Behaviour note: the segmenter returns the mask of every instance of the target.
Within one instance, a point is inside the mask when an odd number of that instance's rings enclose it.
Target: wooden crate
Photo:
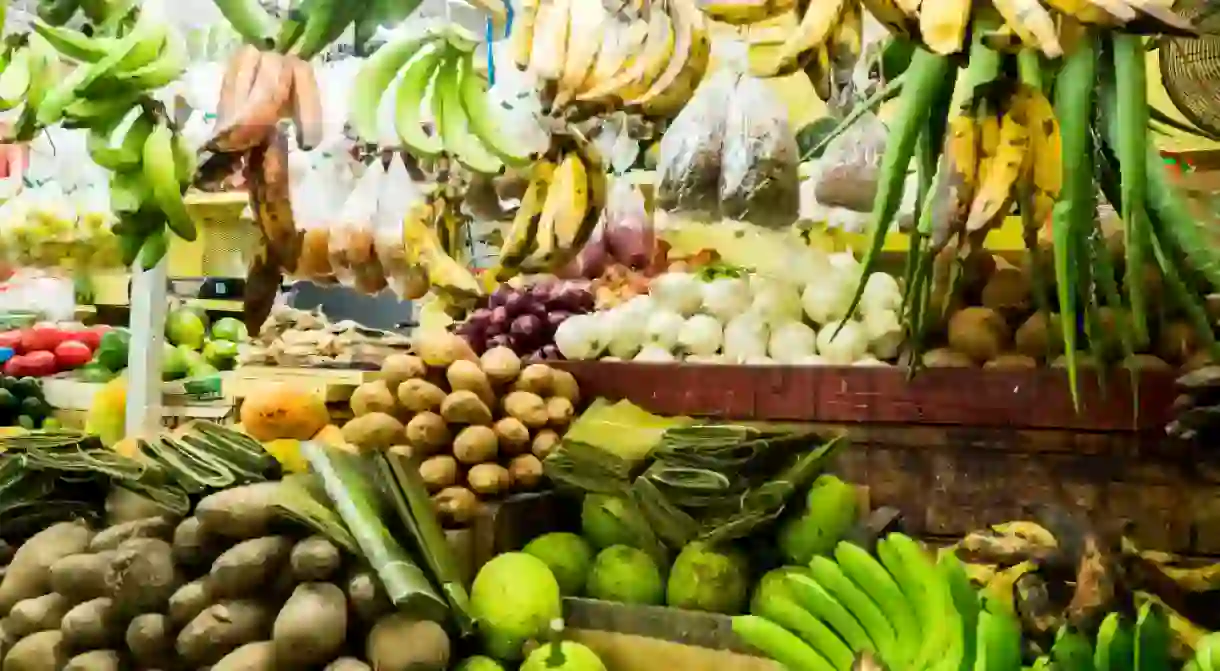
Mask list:
[[[1140,379],[1138,415],[1125,377],[1114,375],[1111,386],[1102,390],[1091,375],[1082,376],[1080,413],[1074,412],[1062,371],[929,370],[910,381],[897,369],[809,367],[735,367],[695,365],[563,362],[577,378],[585,397],[626,398],[653,412],[722,418],[804,422],[848,433],[854,448],[843,452],[837,465],[843,476],[868,488],[873,505],[901,508],[912,532],[926,536],[957,536],[988,523],[1030,517],[1039,505],[1058,505],[1087,515],[1104,524],[1128,524],[1137,541],[1150,548],[1192,554],[1220,554],[1220,463],[1164,437],[1173,397],[1173,375],[1145,373]]]

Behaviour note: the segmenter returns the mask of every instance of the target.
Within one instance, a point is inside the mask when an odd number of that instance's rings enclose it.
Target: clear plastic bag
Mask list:
[[[726,110],[741,73],[735,68],[722,68],[702,82],[691,99],[670,125],[661,139],[657,171],[659,178],[656,194],[656,206],[667,213],[699,221],[712,221],[718,219],[720,210],[718,194],[726,123]]]
[[[866,113],[848,130],[828,144],[818,166],[819,174],[814,187],[814,195],[819,203],[828,207],[838,207],[859,212],[871,212],[875,196],[882,158],[885,151],[888,131],[885,126],[874,114]]]
[[[746,74],[740,78],[728,98],[719,186],[720,212],[726,217],[773,229],[785,228],[797,220],[800,206],[799,151],[794,133],[789,124],[784,104],[772,92],[767,82]]]
[[[331,284],[337,282],[330,258],[330,241],[331,227],[339,219],[347,194],[344,188],[346,182],[336,162],[325,161],[311,167],[302,180],[290,181],[294,220],[301,237],[300,250],[296,266],[295,277],[323,284]]]
[[[604,234],[608,251],[614,260],[632,268],[643,269],[653,260],[656,239],[654,228],[645,204],[644,197],[638,186],[625,177],[615,179],[608,192]]]
[[[382,183],[386,173],[380,162],[376,161],[367,167],[344,203],[339,218],[330,229],[328,240],[328,256],[335,277],[343,284],[369,294],[377,293],[387,286],[385,275],[374,249],[374,221]]]
[[[408,262],[403,232],[403,219],[412,213],[413,208],[427,207],[424,193],[411,179],[401,155],[396,153],[391,160],[390,166],[382,183],[374,225],[374,246],[376,255],[391,290],[401,298],[408,300],[418,299],[428,291],[429,285],[426,272],[422,267]]]
[[[605,232],[609,215],[609,207],[603,209],[598,222],[586,243],[577,256],[560,270],[556,275],[564,279],[594,279],[602,275],[609,264],[614,261],[609,251]]]

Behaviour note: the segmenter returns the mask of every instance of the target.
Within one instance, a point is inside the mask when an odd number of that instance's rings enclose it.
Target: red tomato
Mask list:
[[[77,342],[86,345],[91,351],[96,350],[99,346],[102,332],[94,329],[86,328],[73,330],[65,334],[64,338],[64,342]]]
[[[0,347],[7,347],[13,349],[15,353],[19,354],[23,351],[21,347],[22,335],[20,331],[14,330],[0,333]]]
[[[92,350],[86,344],[73,340],[68,340],[59,344],[54,351],[54,358],[57,364],[57,369],[62,370],[76,368],[89,362],[92,357]]]
[[[33,376],[38,377],[51,375],[57,372],[56,356],[50,351],[40,350],[11,358],[4,366],[4,374],[17,377],[26,376]]]
[[[21,331],[21,347],[24,352],[44,351],[51,352],[64,340],[64,332],[57,327],[45,325],[36,325]]]

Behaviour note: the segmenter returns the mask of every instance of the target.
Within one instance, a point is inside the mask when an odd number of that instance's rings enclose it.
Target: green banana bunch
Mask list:
[[[182,196],[193,180],[196,169],[195,153],[156,111],[137,104],[114,124],[89,130],[87,148],[95,162],[112,171],[110,186],[110,204],[119,219],[113,230],[118,237],[122,261],[126,266],[138,261],[143,269],[151,269],[163,258],[168,248],[170,232],[190,242],[197,238],[197,229]]]
[[[128,31],[113,37],[86,35],[79,31],[35,20],[34,25],[35,34],[62,56],[79,64],[59,80],[33,108],[38,125],[49,125],[61,122],[70,127],[93,128],[104,127],[127,112],[142,97],[177,80],[186,68],[188,56],[185,41],[171,35],[165,22],[158,19],[155,13],[141,13]]]
[[[496,117],[495,107],[488,98],[488,83],[476,70],[473,59],[477,38],[461,29],[450,26],[401,36],[385,44],[366,60],[355,80],[351,105],[351,125],[362,141],[374,143],[379,141],[378,112],[382,100],[396,79],[394,127],[403,147],[414,155],[431,158],[446,152],[473,172],[497,175],[506,165],[516,167],[531,164],[535,156],[518,140],[519,134],[502,129]],[[429,97],[436,133],[425,131],[422,106]]]
[[[808,567],[784,567],[765,576],[751,602],[751,615],[735,618],[734,629],[748,643],[788,667],[847,671],[862,654],[876,655],[889,669],[919,671],[926,669],[1004,671],[1020,669],[1021,629],[1013,616],[984,611],[960,561],[949,552],[937,561],[914,540],[897,532],[878,541],[876,558],[862,547],[843,540],[833,548],[833,559],[827,554],[814,555]]]

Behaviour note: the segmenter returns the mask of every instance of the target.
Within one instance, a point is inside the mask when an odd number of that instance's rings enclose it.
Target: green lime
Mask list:
[[[219,320],[212,326],[211,333],[211,337],[216,340],[223,340],[235,343],[246,341],[249,338],[247,328],[243,322],[232,317],[226,317]]]
[[[41,428],[45,430],[57,430],[63,428],[62,422],[57,418],[53,417],[44,418]]]
[[[188,370],[198,365],[205,363],[204,356],[197,350],[185,345],[178,345],[176,348],[186,362]]]
[[[27,415],[20,415],[17,419],[17,426],[29,430],[34,430],[36,427],[36,423],[33,418]]]
[[[162,380],[175,380],[186,376],[189,370],[189,362],[181,349],[171,346],[167,343],[163,351],[162,372]]]
[[[195,349],[202,348],[207,331],[205,324],[197,312],[187,309],[181,308],[173,311],[167,316],[165,330],[166,337],[175,345],[185,345]]]
[[[210,364],[221,370],[227,370],[231,369],[235,366],[238,353],[238,345],[234,342],[226,340],[212,340],[205,345],[203,352],[203,358]]]

